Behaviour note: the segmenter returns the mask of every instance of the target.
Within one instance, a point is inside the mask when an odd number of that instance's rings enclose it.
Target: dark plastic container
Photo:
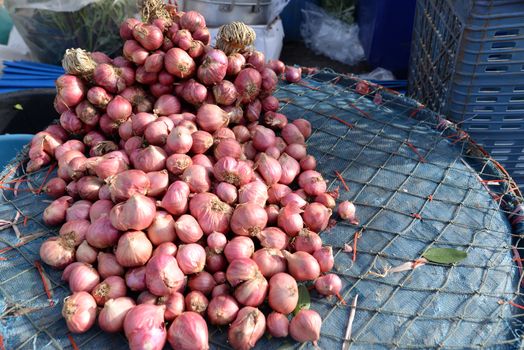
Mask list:
[[[27,144],[31,141],[33,135],[29,134],[15,134],[11,135],[0,135],[0,169],[3,170],[6,165],[13,159],[14,159],[20,150]]]
[[[53,106],[53,101],[56,93],[56,89],[31,89],[26,90],[0,94],[0,134],[35,134],[45,128],[54,120],[60,118]],[[21,109],[15,108],[15,105],[19,105]]]
[[[280,15],[283,23],[285,38],[284,36],[284,41],[303,41],[300,31],[300,27],[302,20],[302,9],[304,9],[306,3],[312,3],[318,6],[318,0],[291,0],[289,4],[283,10]]]
[[[413,24],[416,0],[402,0],[398,1],[384,0],[366,0],[358,2],[357,14],[359,29],[359,36],[365,52],[368,63],[375,67],[382,67],[392,71],[397,78],[406,78],[408,69]]]

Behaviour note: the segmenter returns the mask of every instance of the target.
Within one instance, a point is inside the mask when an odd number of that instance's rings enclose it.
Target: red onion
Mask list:
[[[185,307],[187,311],[195,312],[201,315],[204,315],[207,308],[209,302],[206,296],[202,293],[198,291],[191,291],[186,295],[185,300]]]
[[[175,47],[168,50],[164,58],[164,64],[165,68],[170,74],[174,75],[178,78],[187,78],[193,75],[196,69],[196,65],[193,59],[183,50]]]
[[[132,132],[136,135],[143,135],[146,129],[149,125],[157,120],[157,116],[153,114],[142,112],[135,114],[131,117],[131,122]]]
[[[261,72],[262,83],[261,88],[263,93],[267,94],[271,94],[275,91],[278,84],[278,78],[276,74],[272,69],[268,68],[263,68],[262,70],[258,70]]]
[[[260,207],[264,207],[268,198],[268,190],[266,185],[262,183],[257,181],[252,182],[242,186],[239,190],[239,204],[245,203],[252,202],[260,206]]]
[[[268,190],[268,199],[269,203],[273,204],[277,204],[281,202],[282,199],[291,193],[292,193],[292,190],[286,185],[277,183],[270,186]]]
[[[145,274],[146,268],[147,267],[143,266],[135,268],[129,269],[128,270],[125,275],[125,279],[127,287],[132,291],[143,291],[146,289]]]
[[[238,258],[231,261],[227,268],[226,275],[227,281],[234,287],[245,281],[253,279],[257,277],[260,272],[257,265],[255,261],[247,258]]]
[[[303,220],[300,214],[302,211],[299,207],[293,204],[290,204],[281,209],[278,218],[278,226],[283,230],[290,236],[292,237],[296,236],[303,227]]]
[[[304,144],[305,140],[304,136],[300,130],[295,124],[289,123],[282,129],[281,135],[286,142],[286,143],[291,144]]]
[[[161,298],[165,298],[164,304],[166,308],[164,315],[165,321],[172,321],[183,313],[185,308],[185,302],[183,294],[175,292]]]
[[[140,23],[140,21],[134,18],[128,18],[120,25],[119,32],[121,38],[125,40],[132,39],[133,37],[133,29],[136,25]]]
[[[229,105],[231,106],[224,106],[224,112],[225,110],[228,114],[229,120],[231,123],[239,123],[243,121],[243,109],[239,106]]]
[[[107,113],[108,117],[115,121],[123,121],[127,120],[130,116],[132,111],[132,107],[130,103],[124,98],[118,95],[114,99],[109,102],[107,106]]]
[[[159,72],[158,77],[158,82],[163,85],[172,85],[175,81],[175,80],[174,76],[169,73],[165,70],[163,70]]]
[[[176,229],[176,234],[180,240],[184,243],[195,243],[201,239],[203,235],[203,232],[199,225],[197,221],[194,217],[190,215],[184,214],[179,217],[174,225],[175,231]]]
[[[303,158],[307,156],[307,153],[305,145],[299,144],[290,144],[285,148],[284,152],[299,161],[303,159]]]
[[[265,65],[265,56],[263,52],[254,50],[256,51],[251,52],[247,60],[247,63],[254,67],[257,70],[261,72],[264,69]]]
[[[207,236],[207,242],[208,248],[214,250],[212,251],[218,254],[222,252],[228,242],[226,237],[223,233],[217,232],[213,232]]]
[[[317,261],[320,267],[320,271],[323,272],[327,272],[331,270],[333,268],[334,264],[334,259],[331,246],[325,246],[313,252],[313,256]]]
[[[189,195],[190,189],[186,183],[182,181],[176,181],[170,185],[166,193],[163,198],[161,203],[161,207],[165,209],[170,213],[174,215],[179,215],[187,211],[187,200]]]
[[[311,170],[315,170],[316,168],[316,160],[314,156],[308,155],[306,156],[300,160],[300,166],[302,170],[302,171]]]
[[[342,287],[342,282],[339,276],[335,274],[328,274],[320,277],[315,281],[315,288],[319,294],[328,296],[333,295],[338,295]]]
[[[84,99],[86,89],[84,84],[81,79],[75,76],[67,74],[65,74],[56,79],[57,98],[62,103],[70,107],[74,107],[75,106]]]
[[[356,209],[353,203],[349,201],[345,201],[341,202],[338,207],[337,211],[340,217],[344,220],[348,220],[351,224],[355,225],[359,225],[359,221],[356,215]]]
[[[235,76],[240,72],[244,65],[245,65],[246,61],[245,57],[242,54],[238,53],[234,53],[229,56],[228,57],[228,62],[227,75],[234,76]]]
[[[168,335],[168,340],[173,349],[188,350],[204,350],[209,349],[208,340],[208,330],[206,322],[202,316],[195,312],[187,311],[179,315],[173,322],[169,328]]]
[[[191,151],[194,153],[198,154],[202,154],[206,152],[213,144],[213,136],[209,133],[205,131],[201,130],[199,130],[190,135],[192,138],[192,142]],[[185,153],[187,152],[182,152]]]
[[[268,288],[268,283],[266,279],[259,273],[258,273],[256,277],[252,279],[248,280],[237,286],[235,290],[234,295],[237,301],[242,304],[248,306],[258,306],[263,303],[266,297]]]
[[[84,126],[80,119],[71,111],[66,111],[60,115],[60,124],[63,128],[69,132],[74,134],[78,134],[82,132],[83,130],[83,126]]]
[[[97,125],[100,116],[97,110],[94,105],[89,102],[85,100],[77,105],[75,109],[75,113],[80,120],[87,125],[92,126]]]
[[[248,103],[253,101],[260,92],[262,82],[262,78],[259,72],[252,68],[243,68],[238,74],[235,79],[234,83],[237,90],[242,103]]]
[[[158,52],[150,55],[149,55],[145,61],[144,66],[145,71],[149,73],[156,73],[160,72],[163,68],[164,54],[163,52]]]
[[[152,245],[143,232],[139,231],[128,231],[121,236],[118,242],[115,252],[116,257],[119,264],[125,267],[134,267],[143,266],[148,261],[152,254]]]
[[[203,58],[202,62],[199,66],[197,72],[197,77],[203,84],[208,85],[212,85],[217,84],[223,80],[226,74],[227,69],[228,65],[228,59],[226,55],[221,50],[215,49],[211,49],[206,52]]]
[[[100,277],[96,269],[94,269],[91,265],[85,264],[79,264],[72,269],[69,273],[68,279],[69,287],[72,292],[81,292],[79,291],[91,292],[100,281]]]
[[[162,254],[156,254],[149,260],[146,266],[146,284],[148,289],[152,294],[160,296],[167,295],[174,292],[180,291],[185,285],[185,276],[178,266],[177,261],[172,255]]]
[[[134,39],[138,41],[145,49],[150,51],[158,49],[162,46],[163,40],[163,35],[161,30],[157,26],[149,24],[139,23],[134,26],[132,31]]]
[[[289,314],[296,308],[298,301],[299,294],[298,293],[298,286],[294,278],[290,275],[283,272],[279,272],[271,277],[269,281],[269,290],[268,299],[270,307],[275,311],[284,314]]]
[[[123,55],[129,60],[138,65],[143,65],[149,54],[137,41],[133,40],[128,40],[124,42],[123,49]],[[104,82],[104,77],[102,74],[98,80],[96,75],[97,69],[95,69],[95,81],[99,85]],[[98,65],[97,68],[101,67],[103,65]],[[106,89],[110,86],[104,86]],[[113,92],[114,89],[108,91]]]
[[[293,158],[286,153],[284,153],[279,157],[279,162],[282,168],[282,175],[280,179],[280,183],[285,184],[291,184],[300,172],[300,165],[297,160]]]
[[[106,181],[108,183],[111,194],[111,199],[115,202],[126,200],[135,194],[146,194],[150,186],[149,180],[143,171],[134,169],[124,171],[114,176],[109,177]]]
[[[228,333],[228,340],[232,347],[236,349],[250,349],[254,347],[256,343],[263,335],[266,327],[266,323],[264,315],[261,311],[253,307],[247,306],[240,309],[234,322],[230,326]]]
[[[299,342],[306,342],[310,341],[313,342],[314,346],[317,346],[317,342],[320,337],[320,332],[322,320],[319,314],[315,310],[301,309],[292,319],[289,325],[289,333],[293,339]]]
[[[323,205],[319,203],[313,202],[306,206],[302,215],[306,226],[313,231],[318,232],[323,230],[327,227],[332,211]]]
[[[233,232],[238,235],[247,236],[255,236],[267,226],[267,214],[263,207],[251,202],[237,205],[232,215],[230,224]]]
[[[183,14],[180,18],[179,24],[181,28],[189,30],[191,32],[193,32],[200,28],[205,28],[206,26],[205,18],[199,13],[195,11],[188,11]]]
[[[198,110],[196,117],[196,121],[199,127],[205,131],[212,133],[216,131],[220,128],[227,125],[229,121],[228,114],[218,106],[213,104],[203,104]]]
[[[269,59],[267,66],[273,70],[277,75],[284,73],[285,69],[285,65],[282,61],[278,60],[272,60],[274,59],[270,60]]]
[[[213,173],[214,159],[212,156],[207,156],[203,154],[197,154],[191,158],[192,164],[199,165],[203,166],[209,173]]]
[[[173,127],[172,123],[168,123],[164,121],[156,121],[147,125],[146,129],[144,131],[144,136],[149,144],[153,145],[162,146],[166,144],[167,138]]]
[[[222,182],[217,185],[216,189],[216,193],[220,199],[230,205],[234,204],[237,200],[238,195],[237,194],[237,190],[235,186],[226,182]]]
[[[166,141],[167,147],[174,153],[184,154],[188,152],[192,148],[193,140],[192,135],[188,129],[182,126],[176,126],[171,132],[168,137]]]
[[[190,200],[189,207],[191,215],[197,219],[200,226],[205,233],[208,234],[214,231],[225,233],[229,228],[229,222],[232,212],[232,208],[228,205],[220,200],[216,195],[209,193],[198,193]]]
[[[327,187],[326,183],[322,176],[319,172],[312,170],[302,172],[299,176],[298,181],[299,186],[304,189],[307,194],[312,196],[316,196],[326,191]]]
[[[186,82],[183,85],[181,96],[187,102],[194,105],[198,105],[202,104],[205,100],[207,93],[207,88],[193,79],[191,79]]]
[[[80,245],[85,238],[86,233],[90,224],[89,220],[72,220],[67,222],[60,228],[59,235],[63,237],[67,240],[71,240],[74,244],[76,246]]]
[[[124,324],[124,329],[125,335],[128,340],[130,349],[133,350],[143,349],[156,350],[162,350],[165,344],[167,336],[164,321],[165,306],[161,305],[161,306],[145,304],[141,304],[130,309],[125,317]]]
[[[286,315],[276,312],[271,312],[267,318],[267,329],[270,335],[277,338],[282,337],[287,337],[289,332],[289,321]]]
[[[165,242],[171,242],[176,239],[175,226],[175,222],[172,216],[166,212],[162,211],[157,211],[154,219],[151,225],[147,229],[147,235],[149,239],[153,245],[158,245]]]
[[[249,140],[251,137],[249,130],[245,126],[241,125],[237,125],[231,130],[233,130],[235,137],[238,142],[243,143]]]
[[[221,284],[226,282],[226,273],[223,271],[218,271],[213,274],[213,276],[214,278],[217,283]]]
[[[254,244],[252,240],[248,237],[240,236],[235,237],[226,244],[224,250],[224,254],[226,258],[230,264],[233,260],[244,258],[249,258],[253,255],[254,251]]]
[[[197,40],[201,41],[204,45],[208,45],[210,41],[211,37],[209,30],[206,28],[200,27],[193,31],[192,36],[195,40]]]
[[[265,153],[269,156],[273,157],[273,158],[277,159],[279,158],[281,154],[277,147],[275,146],[271,147],[270,147],[265,150]]]
[[[119,298],[111,299],[106,301],[103,308],[100,312],[98,319],[98,324],[103,331],[113,333],[119,332],[123,330],[123,326],[125,317],[129,311],[136,305],[134,299],[127,297],[117,297]]]
[[[206,254],[204,248],[198,244],[191,243],[184,245],[180,245],[177,252],[176,259],[180,268],[185,274],[189,274],[199,272],[203,270],[205,264]]]
[[[169,184],[169,175],[166,169],[160,171],[150,172],[146,174],[149,180],[151,185],[148,191],[148,197],[158,197],[163,195],[166,191]]]
[[[261,101],[262,110],[265,112],[272,111],[270,112],[275,112],[277,111],[279,107],[279,103],[278,99],[274,96],[270,95],[263,98]]]
[[[236,317],[239,310],[238,304],[234,298],[228,295],[220,295],[213,298],[210,302],[207,309],[207,313],[210,323],[214,325],[227,325],[234,321]]]
[[[61,237],[52,237],[45,240],[42,244],[40,248],[40,257],[43,262],[50,266],[55,268],[62,269],[73,262],[75,254],[74,246],[74,242],[69,240],[69,241]]]
[[[255,128],[253,135],[253,146],[259,151],[264,152],[267,148],[272,147],[275,145],[276,140],[274,131],[270,129],[260,125]]]
[[[57,160],[61,160],[62,156],[63,156],[68,152],[74,150],[79,152],[70,153],[80,156],[84,153],[85,149],[85,145],[80,141],[76,140],[69,140],[64,143],[56,147],[54,154],[54,155]]]
[[[178,248],[177,247],[173,242],[164,242],[157,246],[153,251],[153,256],[157,254],[165,254],[175,256]]]
[[[109,215],[111,223],[114,227],[122,231],[131,230],[141,230],[147,228],[153,221],[156,210],[155,202],[150,198],[140,194],[135,194],[126,201],[118,204],[113,207]]]
[[[83,291],[72,294],[64,300],[64,305],[62,309],[62,315],[70,332],[77,333],[83,333],[90,329],[94,324],[96,320],[97,309],[95,300],[89,293]]]
[[[292,122],[300,131],[306,140],[310,136],[312,132],[312,128],[310,122],[304,119],[300,119],[297,119]]]
[[[244,117],[249,121],[253,122],[257,122],[259,119],[262,107],[261,103],[259,99],[255,99],[246,106],[245,105],[245,110]]]
[[[225,269],[227,265],[227,261],[223,254],[217,253],[208,247],[206,247],[206,267],[205,265],[206,270],[212,273],[214,273],[218,271],[221,271]]]
[[[299,67],[286,66],[285,69],[285,80],[291,83],[296,83],[300,82],[301,78],[302,69]]]
[[[231,138],[226,138],[228,139],[223,139],[219,141],[215,148],[214,153],[215,158],[218,160],[226,156],[238,159],[242,156],[242,149],[240,144],[236,140]]]
[[[201,40],[193,40],[188,50],[187,51],[190,57],[194,58],[198,58],[203,55],[206,49],[206,47]]]
[[[80,198],[93,201],[98,199],[98,192],[100,188],[103,184],[103,180],[100,179],[94,176],[84,176],[77,181],[77,188],[78,194]]]
[[[217,283],[215,281],[213,277],[208,271],[202,271],[190,277],[188,284],[189,288],[194,291],[199,291],[206,295],[210,294]]]
[[[277,183],[280,179],[282,175],[282,168],[279,162],[275,159],[271,157],[264,153],[260,153],[256,165],[258,173],[261,175],[267,185],[271,185]]]
[[[264,123],[267,125],[276,129],[283,129],[288,123],[287,117],[283,114],[270,111],[266,111],[264,115]]]
[[[89,227],[86,233],[86,239],[88,243],[92,246],[96,248],[102,249],[107,248],[115,244],[119,237],[119,233],[117,229],[113,227],[109,218],[107,215],[104,215],[95,220]]]
[[[66,182],[62,179],[57,177],[50,180],[49,180],[43,188],[43,191],[50,196],[54,198],[58,198],[64,195],[65,194]]]
[[[312,254],[317,250],[321,249],[322,245],[322,241],[320,237],[317,233],[310,231],[307,229],[302,229],[299,234],[295,239],[294,243],[296,251],[304,251]]]
[[[191,157],[185,154],[173,154],[167,158],[166,163],[166,167],[172,174],[177,175],[181,175],[187,167],[191,166],[193,163]]]
[[[264,277],[269,278],[278,273],[286,271],[286,261],[279,249],[271,248],[263,248],[256,251],[253,255],[253,259],[256,263],[261,273]]]
[[[238,94],[235,85],[231,82],[227,80],[223,80],[216,84],[212,89],[215,100],[217,104],[223,105],[227,106],[232,104],[237,100]]]
[[[286,235],[283,231],[276,227],[268,227],[258,233],[257,238],[259,239],[262,246],[268,248],[285,249],[288,244],[288,239]]]
[[[276,225],[277,223],[279,212],[279,206],[274,204],[267,205],[265,209],[268,215],[268,225]]]
[[[167,156],[166,152],[162,148],[155,146],[150,145],[145,148],[141,149],[134,150],[131,154],[131,160],[135,168],[144,172],[159,171],[165,168],[165,163]]]
[[[139,304],[158,305],[162,305],[159,301],[159,297],[153,294],[148,291],[143,291],[138,295],[137,299],[137,303]]]
[[[66,219],[66,212],[73,200],[71,196],[63,196],[53,201],[44,211],[43,214],[43,220],[46,225],[53,226],[60,224]]]
[[[112,276],[123,276],[125,271],[123,267],[119,264],[114,254],[109,253],[99,252],[97,259],[98,263],[97,268],[102,278],[106,278]]]
[[[211,186],[211,182],[206,168],[200,165],[193,164],[184,170],[184,172],[179,178],[188,184],[191,192],[196,193],[208,192]]]
[[[89,211],[91,206],[91,202],[87,200],[77,200],[79,201],[74,202],[72,206],[66,210],[66,221],[78,220],[83,219],[88,219],[89,217]]]
[[[126,287],[125,282],[123,278],[118,276],[110,276],[100,283],[94,287],[91,293],[95,299],[98,305],[103,306],[110,299],[115,299],[120,297],[124,297],[126,293]]]
[[[87,263],[88,264],[92,264],[96,261],[97,255],[98,253],[96,249],[92,247],[85,240],[77,247],[76,252],[76,260],[79,262]]]
[[[191,134],[197,131],[198,129],[196,125],[193,121],[186,120],[182,120],[177,126],[183,127],[187,128],[190,132]]]
[[[158,98],[155,102],[153,112],[158,115],[162,115],[162,116],[171,114],[180,113],[181,109],[181,105],[180,102],[176,96],[171,95],[163,95]]]
[[[283,253],[288,263],[288,270],[291,275],[298,281],[315,280],[320,274],[320,269],[319,265],[317,261],[311,254],[301,251],[296,252],[292,254],[284,250]]]

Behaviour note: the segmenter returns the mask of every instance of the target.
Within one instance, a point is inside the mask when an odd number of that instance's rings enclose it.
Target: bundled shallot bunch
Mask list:
[[[62,269],[72,293],[64,302],[63,314],[70,332],[86,332],[96,323],[106,332],[124,332],[132,349],[162,349],[167,341],[174,349],[208,349],[208,325],[227,326],[230,345],[236,349],[251,349],[266,331],[274,337],[290,337],[300,342],[316,342],[320,337],[321,317],[313,310],[297,310],[299,283],[312,282],[318,295],[338,295],[342,285],[340,278],[330,272],[334,264],[332,247],[323,246],[320,233],[328,227],[337,194],[326,192],[326,182],[316,168],[316,159],[307,153],[305,142],[312,132],[310,123],[303,119],[290,120],[278,111],[279,101],[272,94],[281,75],[294,82],[300,80],[300,71],[279,61],[266,61],[262,52],[247,50],[229,55],[210,46],[210,36],[203,17],[197,12],[179,12],[168,4],[164,9],[168,17],[158,16],[145,22],[130,18],[121,25],[120,33],[124,43],[123,56],[112,59],[103,54],[74,50],[65,55],[64,65],[68,73],[58,78],[55,105],[61,121],[37,134],[32,141],[27,171],[34,171],[56,159],[58,175],[46,184],[46,193],[55,198],[42,215],[47,225],[60,227],[58,235],[45,241],[40,248],[41,259],[51,267]],[[355,207],[348,201],[339,205],[339,216],[356,224]],[[259,308],[266,303],[272,311],[265,315]]]

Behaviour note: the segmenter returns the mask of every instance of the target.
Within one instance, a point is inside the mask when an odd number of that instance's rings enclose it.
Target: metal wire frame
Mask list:
[[[335,271],[344,280],[343,297],[349,301],[357,293],[361,296],[350,341],[351,348],[519,348],[522,323],[520,309],[510,304],[519,305],[521,279],[517,265],[512,260],[512,249],[519,252],[521,234],[510,229],[506,218],[522,200],[512,181],[458,129],[421,105],[378,86],[366,84],[368,92],[358,94],[358,80],[324,71],[296,84],[281,84],[276,94],[282,103],[281,111],[291,119],[303,117],[311,121],[315,129],[308,142],[308,151],[315,155],[331,190],[340,187],[340,200],[351,199],[357,206],[362,225],[354,226],[341,221],[322,234],[323,240],[334,247]],[[20,166],[15,173],[2,180],[2,187],[18,186],[19,194],[3,189],[0,204],[0,219],[6,220],[0,235],[0,261],[0,291],[5,306],[0,318],[7,323],[14,318],[24,330],[11,339],[6,336],[7,328],[0,328],[6,348],[20,349],[52,347],[60,349],[72,347],[59,314],[62,298],[69,293],[67,286],[60,281],[60,274],[44,266],[45,289],[35,261],[42,238],[55,232],[41,223],[41,213],[47,204],[44,196],[36,196],[30,191],[39,189],[50,169],[27,175]],[[467,260],[455,266],[427,265],[417,269],[380,278],[370,273],[419,258],[423,251],[432,246],[447,246],[467,251],[472,257],[479,257],[479,251],[489,257],[478,261]],[[340,348],[350,307],[313,294],[313,307],[321,313],[324,322],[320,347],[325,348]],[[72,336],[77,347],[83,349],[110,345],[115,349],[127,347],[122,335],[107,335],[96,329],[85,334]],[[289,340],[281,341],[262,339],[257,348],[305,347]],[[212,329],[210,341],[213,348],[227,348],[225,329]],[[345,244],[353,244],[356,230],[361,232],[355,263],[344,249]],[[442,313],[435,311],[441,300],[446,300],[452,310]],[[349,193],[343,190],[335,169],[350,187]],[[463,333],[469,324],[477,327],[479,332]],[[444,325],[448,328],[438,339],[434,333]],[[469,273],[472,279],[459,283],[457,276],[466,278]],[[373,291],[384,295],[373,299]],[[412,297],[425,295],[422,301]],[[35,238],[28,242],[22,241],[26,237]]]

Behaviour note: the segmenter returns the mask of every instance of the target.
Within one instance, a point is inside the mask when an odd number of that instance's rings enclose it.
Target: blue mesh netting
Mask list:
[[[509,223],[508,216],[522,200],[508,176],[464,134],[412,100],[372,85],[369,94],[361,95],[355,91],[356,80],[325,71],[303,80],[301,84],[281,84],[276,94],[282,104],[281,111],[291,119],[307,118],[315,129],[308,142],[309,152],[316,156],[319,168],[329,182],[330,191],[340,186],[340,200],[350,199],[356,203],[360,222],[358,227],[339,220],[335,226],[321,234],[325,243],[333,246],[335,255],[335,272],[341,276],[344,286],[341,293],[348,305],[313,294],[313,307],[323,318],[322,335],[318,346],[323,349],[341,349],[353,298],[359,296],[349,345],[355,349],[428,348],[474,348],[511,349],[521,347],[521,310],[507,302],[520,303],[518,266],[513,260],[519,244],[518,230]],[[60,310],[69,288],[60,281],[60,272],[43,266],[51,294],[49,300],[36,264],[40,245],[45,238],[56,233],[42,224],[41,213],[50,200],[46,196],[34,194],[49,173],[48,168],[27,176],[18,164],[24,158],[22,154],[4,173],[3,187],[18,188],[16,195],[13,190],[2,190],[0,202],[0,331],[5,349],[67,349],[72,347]],[[414,270],[377,276],[389,267],[416,260],[429,247],[449,247],[467,251],[468,258],[455,266],[428,264]],[[104,334],[96,327],[85,334],[72,336],[79,349],[127,348],[124,336]],[[280,340],[264,338],[256,346],[268,349],[305,347],[289,339]],[[227,348],[226,329],[210,330],[212,348]],[[352,246],[356,230],[362,230],[354,263],[351,254],[343,251],[345,243]],[[350,187],[349,192],[344,189],[335,172],[339,172]],[[375,94],[383,96],[381,105],[374,102]]]

